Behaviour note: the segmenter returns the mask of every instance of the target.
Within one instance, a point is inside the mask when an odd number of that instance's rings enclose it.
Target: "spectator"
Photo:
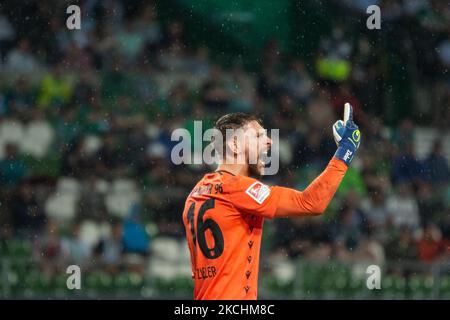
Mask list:
[[[230,101],[230,95],[226,88],[221,68],[215,64],[211,69],[208,77],[203,85],[201,94],[203,103],[206,107],[211,112],[219,110],[226,110]]]
[[[15,85],[6,92],[5,99],[6,107],[5,114],[9,116],[13,116],[26,117],[26,116],[34,106],[35,102],[35,94],[29,82],[26,78],[20,78]]]
[[[3,205],[9,203],[10,194],[0,183],[0,204],[4,204],[0,206],[0,243],[4,240],[12,238],[14,236],[14,232],[13,228],[14,224],[13,218],[9,209],[7,205]],[[0,244],[0,249],[2,245]]]
[[[387,242],[386,247],[386,255],[389,260],[394,261],[404,261],[408,262],[415,261],[418,257],[418,253],[411,227],[404,225],[399,227],[399,231],[398,235],[394,236],[391,240]]]
[[[291,258],[305,257],[310,258],[314,257],[323,260],[317,255],[324,256],[321,254],[325,251],[328,252],[325,260],[330,257],[332,240],[330,227],[319,218],[316,218],[308,221],[302,219],[284,220],[276,221],[277,227],[275,237],[275,246],[285,253]],[[316,251],[314,249],[318,246],[322,247]]]
[[[236,63],[231,71],[231,76],[228,82],[227,87],[227,91],[229,91],[231,96],[230,108],[232,112],[233,111],[243,110],[247,112],[251,110],[255,98],[254,85],[253,80],[245,71],[240,63]]]
[[[11,47],[13,40],[15,36],[16,32],[13,26],[6,15],[1,12],[0,13],[0,61],[4,61],[6,51],[4,50]]]
[[[61,241],[61,246],[63,254],[64,260],[68,263],[75,264],[81,267],[89,265],[89,259],[91,255],[91,249],[89,245],[82,239],[80,231],[81,231],[81,223],[75,223],[72,228],[71,233],[68,237],[64,237]]]
[[[125,253],[134,253],[142,255],[147,255],[149,247],[149,238],[146,231],[144,227],[140,221],[140,217],[139,206],[136,205],[132,207],[129,217],[124,221],[123,230],[123,245]]]
[[[39,237],[46,220],[45,214],[41,207],[38,203],[36,197],[33,187],[30,183],[24,182],[18,186],[17,192],[14,193],[9,204],[9,209],[12,215],[15,233],[18,236],[26,238],[35,239]]]
[[[412,187],[410,183],[404,182],[406,183],[399,184],[396,189],[396,193],[392,194],[387,201],[387,206],[389,213],[389,219],[392,220],[394,226],[399,227],[405,225],[415,230],[419,227],[420,221],[419,211],[417,202],[412,192]]]
[[[411,146],[413,145],[414,141],[414,127],[413,123],[411,119],[407,118],[407,119],[402,120],[400,124],[394,133],[393,140],[393,141],[402,151],[405,147],[409,147],[410,152],[411,150]]]
[[[309,98],[311,94],[313,84],[312,80],[307,71],[304,64],[301,60],[296,59],[292,62],[290,70],[287,74],[284,79],[284,88],[288,91],[289,95],[294,97],[299,103],[305,103]]]
[[[446,247],[440,231],[435,225],[431,224],[427,224],[423,229],[422,236],[418,239],[417,244],[418,255],[420,260],[424,262],[431,262],[440,259],[446,251]]]
[[[336,83],[347,80],[349,78],[351,71],[350,57],[353,47],[345,35],[345,31],[341,25],[335,25],[332,30],[331,36],[322,40],[320,44],[320,51],[316,66],[317,72],[321,79],[325,80],[329,80]]]
[[[184,40],[184,25],[179,21],[174,21],[169,24],[166,33],[162,41],[161,45],[162,49],[157,59],[158,60],[158,64],[163,70],[171,72],[178,71],[183,71],[186,66],[186,46]]]
[[[266,45],[263,52],[263,59],[262,63],[261,70],[258,75],[257,84],[257,91],[259,96],[268,101],[270,101],[274,98],[278,96],[279,91],[282,85],[282,80],[279,74],[279,51],[278,46],[276,41],[269,41]]]
[[[102,147],[98,151],[96,157],[101,165],[106,170],[111,170],[115,169],[119,165],[118,154],[117,142],[117,138],[114,134],[109,132],[104,135]]]
[[[72,83],[64,72],[64,65],[62,61],[54,65],[51,72],[47,73],[42,80],[40,92],[37,101],[38,105],[44,108],[51,106],[59,106],[69,101],[72,95],[73,89],[73,85]]]
[[[320,93],[315,94],[309,102],[307,108],[310,124],[313,128],[320,129],[325,127],[325,123],[331,123],[329,122],[336,118],[332,106],[330,102],[330,93],[325,88],[324,90],[319,92]]]
[[[122,241],[123,233],[122,226],[121,222],[117,221],[113,221],[111,225],[111,232],[109,236],[101,239],[96,247],[94,251],[100,258],[101,263],[104,267],[106,271],[112,274],[116,274],[121,270],[122,262],[122,258],[123,246]]]
[[[125,220],[123,226],[123,233],[122,238],[124,257],[124,263],[127,270],[140,274],[144,274],[146,263],[145,258],[149,252],[149,237],[141,221],[140,214],[138,205],[134,205],[131,210],[129,215]]]
[[[162,32],[160,24],[157,18],[157,13],[155,9],[155,3],[150,3],[145,6],[140,17],[136,27],[140,35],[145,42],[153,46],[157,44],[161,41],[162,37]]]
[[[16,185],[26,176],[27,172],[27,167],[24,161],[19,157],[18,152],[18,145],[10,143],[5,145],[5,158],[2,160],[0,160],[0,180],[2,184],[8,187],[12,187]]]
[[[438,194],[433,194],[432,187],[429,183],[424,182],[419,185],[417,193],[417,197],[420,216],[421,224],[424,225],[437,220],[441,212],[444,212],[444,206],[443,202],[441,198]]]
[[[145,43],[145,39],[142,35],[137,28],[135,23],[130,19],[126,19],[123,30],[120,30],[117,34],[116,40],[119,51],[126,59],[130,63],[135,61],[138,55],[143,48]]]
[[[209,48],[202,46],[196,50],[195,54],[189,60],[186,66],[187,70],[197,77],[195,78],[202,80],[207,77],[211,70],[211,65]],[[240,69],[235,67],[234,72],[235,70],[235,76],[241,80],[242,76],[246,76],[245,72],[239,73]]]
[[[426,179],[432,184],[436,186],[444,185],[450,181],[450,171],[447,159],[443,156],[442,143],[440,140],[436,140],[433,145],[432,149],[429,155],[426,159],[424,164],[426,175]]]
[[[81,138],[68,145],[62,158],[62,165],[61,172],[63,175],[76,177],[78,178],[85,177],[88,173],[89,170],[93,169],[93,165],[95,162],[90,156],[88,152],[86,152],[85,148],[85,141]]]
[[[86,178],[81,184],[80,193],[77,209],[77,221],[92,220],[99,222],[106,221],[108,217],[107,210],[105,204],[105,197],[99,188],[100,183],[98,177],[93,174],[89,174]]]
[[[417,184],[422,178],[423,174],[423,168],[421,163],[417,160],[412,143],[408,143],[404,148],[400,155],[394,160],[392,171],[392,179],[395,184],[413,183]]]
[[[5,68],[8,72],[10,74],[15,77],[22,76],[29,76],[27,75],[36,76],[42,69],[41,65],[36,58],[31,52],[30,43],[27,38],[20,39],[17,47],[12,50],[7,54]]]
[[[59,233],[59,229],[58,225],[55,220],[49,219],[45,226],[44,232],[40,235],[39,239],[34,240],[33,260],[39,264],[44,273],[49,275],[53,275],[61,271],[62,267],[63,267],[62,262],[61,239]]]
[[[427,224],[423,229],[422,235],[417,242],[417,249],[419,253],[419,260],[426,262],[431,262],[442,258],[447,249],[439,229],[435,226],[431,224]]]
[[[374,238],[370,229],[367,229],[365,233],[362,236],[356,248],[351,254],[352,255],[351,260],[355,263],[362,263],[373,264],[381,266],[385,263],[385,252],[383,247],[381,243]]]
[[[369,197],[365,198],[362,203],[361,206],[367,217],[369,223],[374,229],[379,230],[384,228],[389,217],[389,213],[386,201],[385,191],[381,188],[377,188],[372,190],[368,193]]]
[[[339,117],[339,115],[343,114],[344,106],[347,102],[351,104],[353,108],[354,112],[355,121],[362,125],[363,116],[362,118],[362,109],[360,103],[358,99],[352,92],[350,85],[347,83],[343,83],[338,86],[336,91],[333,95],[331,101],[334,111],[335,117]]]
[[[146,122],[142,119],[138,119],[135,123],[133,127],[129,129],[129,133],[126,137],[126,143],[127,147],[126,158],[127,163],[131,164],[135,172],[140,175],[144,173],[148,166],[147,160],[146,149],[150,142],[150,140],[146,132]]]
[[[345,200],[339,213],[338,220],[336,227],[336,237],[342,241],[342,242],[348,250],[354,250],[358,245],[363,231],[367,229],[367,219],[364,214],[359,208],[358,197],[355,192],[349,192]]]
[[[331,149],[336,146],[333,146],[334,141],[329,141],[329,138],[321,134],[320,130],[312,130],[305,136],[301,136],[296,147],[296,154],[298,155],[295,161],[299,166],[308,164],[309,165],[320,167],[324,165],[326,161],[323,155],[330,154]]]

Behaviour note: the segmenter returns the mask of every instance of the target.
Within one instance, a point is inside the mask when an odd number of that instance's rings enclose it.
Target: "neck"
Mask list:
[[[235,175],[239,175],[248,176],[249,174],[247,165],[237,164],[221,164],[217,167],[219,168],[215,171],[221,171],[219,170],[227,171]]]

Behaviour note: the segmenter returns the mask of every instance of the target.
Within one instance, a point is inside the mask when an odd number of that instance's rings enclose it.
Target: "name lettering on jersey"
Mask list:
[[[196,271],[194,277],[200,280],[203,279],[212,278],[216,276],[216,268],[213,266],[206,266],[208,267],[196,268]]]
[[[257,202],[257,203],[262,204],[267,197],[269,196],[271,191],[269,187],[265,185],[260,182],[254,182],[246,191],[247,194]]]

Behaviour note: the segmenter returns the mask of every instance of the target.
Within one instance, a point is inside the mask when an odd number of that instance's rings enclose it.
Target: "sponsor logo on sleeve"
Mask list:
[[[254,182],[246,191],[247,194],[257,202],[257,203],[262,204],[266,198],[270,195],[270,187],[269,187],[265,185],[260,182]]]

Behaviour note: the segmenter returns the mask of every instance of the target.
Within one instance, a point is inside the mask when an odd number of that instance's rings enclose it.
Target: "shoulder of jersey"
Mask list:
[[[224,183],[223,188],[224,193],[245,193],[249,198],[249,200],[253,200],[259,204],[262,204],[266,198],[270,195],[271,190],[270,187],[264,184],[258,180],[250,177],[240,176],[236,176],[228,179],[227,183]]]

